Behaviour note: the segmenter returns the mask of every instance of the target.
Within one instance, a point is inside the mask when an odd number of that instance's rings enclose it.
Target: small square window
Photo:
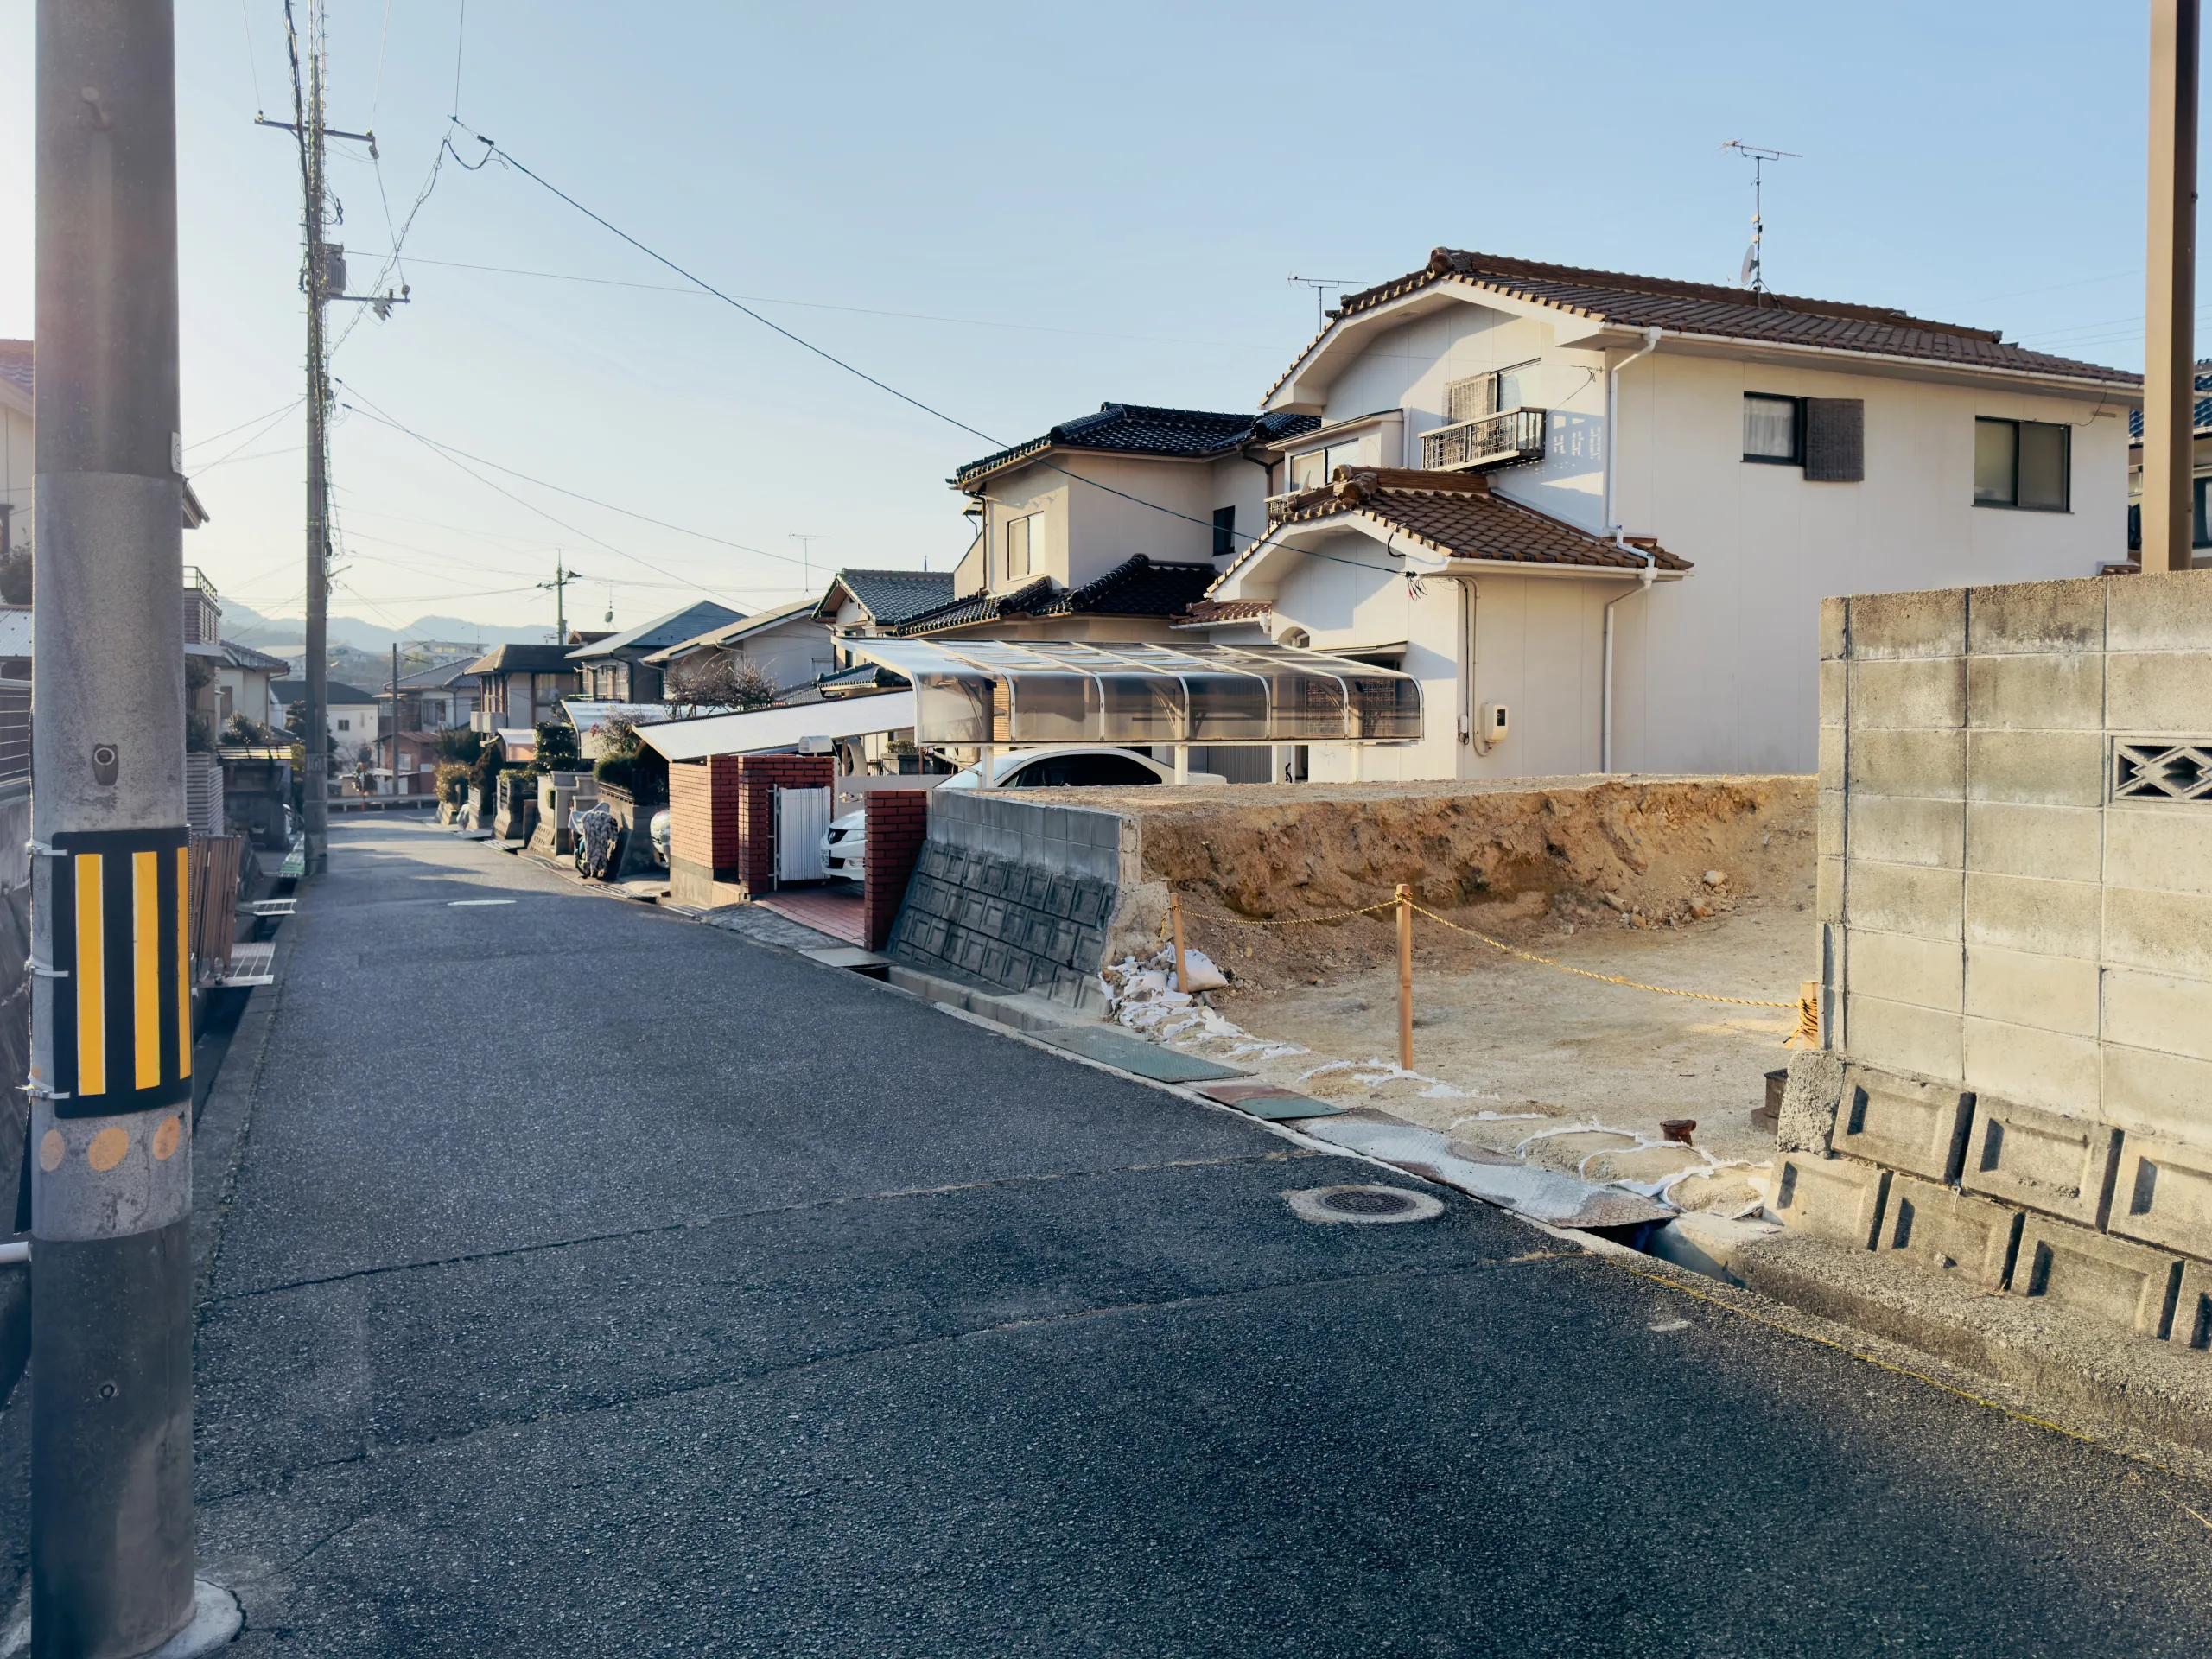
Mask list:
[[[1802,405],[1799,398],[1764,394],[1745,393],[1743,420],[1743,457],[1744,461],[1799,466],[1803,461]]]

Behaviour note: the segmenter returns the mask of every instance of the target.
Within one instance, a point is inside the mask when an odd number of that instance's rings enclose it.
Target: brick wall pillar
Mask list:
[[[911,876],[926,838],[928,791],[925,790],[872,791],[864,797],[866,840],[863,857],[865,944],[868,950],[880,951],[887,947]]]
[[[747,892],[766,892],[772,887],[773,875],[773,792],[776,789],[832,787],[835,781],[835,758],[824,755],[771,754],[735,757],[739,838],[736,865]]]

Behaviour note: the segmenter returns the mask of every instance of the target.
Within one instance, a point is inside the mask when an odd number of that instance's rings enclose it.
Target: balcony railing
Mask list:
[[[216,590],[202,572],[195,567],[186,567],[183,573],[182,610],[183,640],[188,652],[215,655],[220,645],[221,610]]]
[[[1548,410],[1524,407],[1433,429],[1422,435],[1422,466],[1425,470],[1477,471],[1522,464],[1544,459]]]

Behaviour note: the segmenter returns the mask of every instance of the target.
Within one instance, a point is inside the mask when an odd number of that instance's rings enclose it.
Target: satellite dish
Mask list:
[[[1756,240],[1746,248],[1739,274],[1739,286],[1750,286],[1758,266],[1758,245]]]

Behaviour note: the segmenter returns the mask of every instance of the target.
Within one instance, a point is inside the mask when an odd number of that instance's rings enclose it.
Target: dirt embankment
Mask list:
[[[1794,775],[1688,779],[1542,779],[1487,785],[1445,783],[1082,792],[1081,804],[1103,806],[1138,820],[1147,886],[1160,885],[1130,918],[1147,930],[1170,888],[1182,895],[1191,932],[1248,981],[1314,980],[1368,967],[1395,948],[1387,918],[1309,927],[1255,927],[1231,922],[1294,922],[1377,904],[1405,881],[1421,905],[1487,931],[1523,941],[1594,924],[1648,927],[1688,925],[1757,898],[1801,899],[1814,859],[1815,779]],[[1424,923],[1420,934],[1423,954],[1485,948]]]

